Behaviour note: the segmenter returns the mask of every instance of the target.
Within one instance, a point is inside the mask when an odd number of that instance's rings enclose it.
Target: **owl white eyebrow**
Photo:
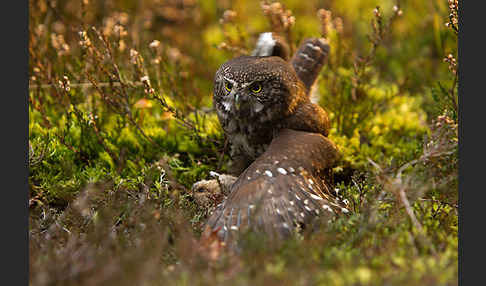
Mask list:
[[[244,88],[254,83],[256,81],[253,81],[245,83],[239,84],[234,80],[231,79],[224,76],[223,75],[223,79],[224,79],[229,82],[235,87],[239,87]]]
[[[236,81],[231,79],[224,76],[223,75],[223,79],[224,79],[234,85],[238,84],[236,82]]]
[[[245,88],[250,85],[254,83],[256,81],[252,81],[247,83],[242,83],[241,86],[241,88]]]

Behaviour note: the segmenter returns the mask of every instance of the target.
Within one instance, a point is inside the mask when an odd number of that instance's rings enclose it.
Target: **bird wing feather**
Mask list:
[[[213,231],[218,229],[218,234],[222,240],[227,241],[232,239],[245,230],[252,230],[266,233],[272,236],[286,237],[299,230],[311,225],[316,218],[324,216],[330,217],[344,212],[345,206],[330,192],[325,179],[320,174],[319,169],[332,166],[332,154],[327,154],[328,158],[323,153],[337,151],[325,144],[329,140],[321,135],[297,131],[283,132],[278,141],[272,143],[267,151],[244,171],[232,187],[228,198],[219,206],[208,220],[207,224]],[[289,153],[295,147],[283,143],[303,144],[307,149],[308,155],[298,160]],[[328,159],[320,164],[313,164],[309,157],[316,156],[313,160]],[[278,152],[274,152],[276,146],[280,146]],[[316,151],[323,152],[320,156]]]

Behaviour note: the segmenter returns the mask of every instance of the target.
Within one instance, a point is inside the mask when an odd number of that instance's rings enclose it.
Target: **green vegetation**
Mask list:
[[[457,76],[457,1],[397,1],[284,1],[280,4],[255,1],[234,1],[158,0],[56,1],[29,1],[29,131],[30,281],[32,285],[336,285],[458,285]],[[252,50],[259,33],[270,30],[282,33],[294,50],[303,38],[324,35],[330,42],[331,54],[319,77],[315,92],[319,102],[329,113],[332,125],[330,137],[344,155],[334,175],[336,187],[349,201],[353,212],[349,217],[336,219],[327,228],[272,245],[262,243],[265,238],[253,233],[244,238],[242,251],[237,255],[201,245],[197,240],[207,213],[193,202],[190,189],[194,182],[208,178],[209,171],[225,172],[228,160],[225,139],[212,107],[211,95],[214,72],[226,60]]]

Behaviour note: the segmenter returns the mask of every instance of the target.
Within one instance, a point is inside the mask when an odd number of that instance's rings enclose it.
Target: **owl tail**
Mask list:
[[[299,48],[290,61],[294,68],[298,76],[304,84],[309,91],[317,78],[326,60],[330,50],[330,48],[327,42],[324,38],[310,38],[303,41]]]

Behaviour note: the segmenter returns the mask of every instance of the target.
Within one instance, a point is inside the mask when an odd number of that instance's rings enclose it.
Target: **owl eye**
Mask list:
[[[254,93],[258,93],[261,92],[262,88],[262,85],[259,83],[255,83],[257,84],[253,84],[250,88],[250,91]]]
[[[227,91],[230,92],[232,90],[233,84],[227,81],[224,86]]]

